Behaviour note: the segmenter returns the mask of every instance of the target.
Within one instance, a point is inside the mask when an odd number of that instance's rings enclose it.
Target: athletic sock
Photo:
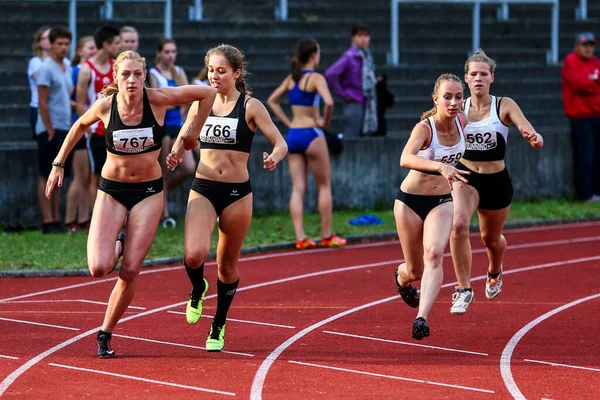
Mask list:
[[[108,339],[110,340],[112,336],[112,333],[105,332],[101,330],[100,329],[97,335],[97,337],[99,340],[101,335],[105,335],[107,338]]]
[[[203,273],[204,275],[204,263],[201,264],[199,268],[195,269],[190,268],[184,259],[184,265],[188,276],[193,286],[193,289],[196,294],[200,295],[204,292],[205,288],[204,278]]]
[[[214,325],[219,326],[225,325],[226,319],[227,314],[230,307],[239,283],[239,279],[233,283],[229,284],[224,283],[217,278],[217,310],[215,314],[214,321]]]
[[[495,279],[499,277],[500,273],[501,272],[495,273],[497,274],[493,274],[489,272],[487,274],[489,278]]]

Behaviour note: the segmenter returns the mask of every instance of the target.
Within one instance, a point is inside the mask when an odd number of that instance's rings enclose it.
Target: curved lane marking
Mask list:
[[[350,309],[318,322],[304,329],[296,334],[276,348],[263,362],[256,373],[252,384],[250,396],[251,400],[262,400],[262,392],[267,375],[271,367],[277,358],[289,347],[307,334],[330,322],[334,321],[345,316],[367,308],[387,302],[400,297],[401,296],[393,296]],[[600,256],[588,257],[579,259],[554,262],[505,271],[502,273],[505,275],[558,266],[600,260]],[[488,275],[482,275],[471,279],[471,281],[476,281],[486,279]],[[442,288],[452,287],[458,283],[453,282],[442,285]]]
[[[500,367],[502,378],[507,389],[514,398],[520,400],[525,400],[526,398],[519,389],[512,374],[511,367],[511,361],[514,350],[522,338],[537,325],[558,313],[572,307],[587,301],[595,299],[600,297],[600,293],[594,295],[588,296],[574,301],[552,310],[542,315],[529,323],[522,328],[512,337],[503,350],[500,361]]]

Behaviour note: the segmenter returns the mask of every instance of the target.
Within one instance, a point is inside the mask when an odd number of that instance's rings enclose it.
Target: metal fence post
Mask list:
[[[69,28],[72,34],[72,39],[69,51],[70,58],[72,59],[75,53],[77,40],[77,0],[70,0],[69,5]]]
[[[172,0],[166,0],[165,2],[164,17],[164,36],[167,38],[172,38]]]
[[[472,29],[472,52],[475,53],[480,47],[480,7],[481,5],[479,0],[473,1]]]
[[[587,21],[587,0],[580,0],[579,5],[580,6],[575,9],[575,14],[576,20],[581,21]]]
[[[391,46],[391,59],[392,65],[399,66],[399,15],[398,17],[399,10],[399,0],[390,0],[391,12],[391,36],[390,40]]]
[[[113,18],[114,13],[113,4],[113,0],[105,0],[105,4],[104,8],[105,18],[108,20],[112,20]]]
[[[554,65],[558,64],[559,40],[559,0],[555,0],[552,7],[552,12],[551,35],[551,53],[550,62]]]

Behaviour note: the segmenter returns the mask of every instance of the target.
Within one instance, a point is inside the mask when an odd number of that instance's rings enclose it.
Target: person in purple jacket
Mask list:
[[[371,37],[369,28],[364,25],[356,25],[352,27],[351,36],[352,45],[324,74],[332,92],[344,101],[344,135],[348,137],[357,137],[361,135],[369,135],[378,131],[376,86],[377,80],[372,55],[368,48]]]

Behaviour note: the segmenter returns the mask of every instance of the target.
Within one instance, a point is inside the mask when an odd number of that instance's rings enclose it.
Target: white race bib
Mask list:
[[[237,140],[237,135],[238,118],[232,118],[209,116],[202,128],[200,135],[200,141],[205,143],[228,144],[235,144]]]
[[[478,132],[474,133],[470,132],[471,133],[466,133],[466,149],[476,151],[486,151],[494,149],[497,147],[497,132]]]
[[[154,145],[153,131],[152,127],[147,127],[143,128],[125,129],[113,131],[113,143],[115,150],[124,153],[141,153]]]

